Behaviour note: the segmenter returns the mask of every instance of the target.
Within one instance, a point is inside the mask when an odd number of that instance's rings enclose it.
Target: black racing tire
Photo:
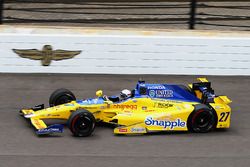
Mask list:
[[[56,106],[62,104],[63,104],[76,100],[76,98],[74,94],[70,91],[69,90],[64,88],[59,88],[61,89],[58,89],[52,93],[49,99],[49,106],[51,107]]]
[[[187,126],[189,131],[197,133],[206,133],[211,131],[216,127],[217,121],[217,117],[215,112],[207,106],[203,104],[200,104],[196,105],[194,110],[190,115],[188,119]]]
[[[96,124],[95,118],[93,115],[93,114],[86,110],[80,109],[82,110],[78,110],[74,112],[73,112],[69,118],[68,123],[68,127],[73,134],[74,136],[79,137],[86,137],[91,135],[95,128],[95,124]]]

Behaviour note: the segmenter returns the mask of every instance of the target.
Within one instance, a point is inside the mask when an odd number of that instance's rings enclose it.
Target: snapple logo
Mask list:
[[[162,127],[167,128],[174,129],[176,127],[182,127],[182,128],[186,126],[186,122],[182,121],[179,118],[174,121],[157,120],[156,120],[151,117],[147,117],[145,121],[146,126],[147,125],[162,126]]]

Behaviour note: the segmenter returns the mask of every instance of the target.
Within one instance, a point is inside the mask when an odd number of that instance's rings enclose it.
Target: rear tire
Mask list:
[[[95,116],[94,118],[93,114],[86,110],[78,110],[74,112],[73,112],[70,117],[68,121],[68,128],[70,129],[74,136],[79,137],[86,137],[91,135],[95,128]]]
[[[52,93],[49,99],[49,106],[51,107],[56,106],[62,104],[68,103],[72,101],[76,100],[76,98],[72,92],[67,89],[61,88],[62,89],[58,89]]]
[[[188,119],[188,130],[192,132],[201,133],[206,133],[212,130],[216,127],[217,122],[217,118],[214,111],[205,105],[201,104],[195,106],[195,110],[191,113]]]

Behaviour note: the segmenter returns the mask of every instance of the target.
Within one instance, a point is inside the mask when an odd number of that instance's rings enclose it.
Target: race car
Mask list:
[[[205,78],[197,78],[198,82],[192,83],[187,86],[175,84],[154,84],[143,81],[138,81],[135,88],[131,91],[126,89],[126,96],[119,95],[115,96],[109,96],[103,95],[102,90],[96,92],[96,98],[90,98],[82,100],[76,100],[75,95],[67,89],[59,89],[52,93],[49,100],[50,108],[44,108],[44,104],[33,107],[34,108],[20,110],[20,114],[25,118],[28,119],[35,128],[38,135],[40,135],[63,132],[64,124],[53,124],[47,125],[44,121],[47,119],[61,119],[66,120],[68,127],[74,136],[83,137],[90,136],[93,132],[98,122],[102,122],[114,125],[114,134],[143,134],[162,131],[188,131],[205,133],[217,128],[230,128],[231,107],[228,105],[232,101],[226,96],[219,96],[215,95],[214,91],[211,87],[211,83]]]

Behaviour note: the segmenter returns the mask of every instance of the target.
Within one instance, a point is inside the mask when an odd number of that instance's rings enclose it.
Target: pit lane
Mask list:
[[[121,167],[134,166],[138,167],[143,166],[152,166],[156,167],[165,166],[191,166],[195,167],[206,166],[212,167],[219,166],[249,166],[250,160],[250,130],[249,126],[250,114],[249,109],[250,77],[230,76],[209,76],[208,79],[212,82],[212,86],[217,94],[224,94],[230,97],[233,102],[231,105],[233,111],[231,123],[231,128],[227,130],[220,130],[204,134],[198,134],[182,132],[174,133],[157,133],[148,135],[136,136],[114,136],[112,127],[97,127],[94,133],[91,137],[83,138],[77,138],[73,137],[67,128],[63,134],[41,137],[36,136],[30,124],[17,114],[19,109],[29,107],[43,103],[47,105],[49,96],[51,92],[58,88],[64,87],[73,91],[78,98],[95,97],[95,90],[102,89],[105,94],[110,95],[119,93],[121,89],[126,88],[133,89],[138,79],[142,78],[148,82],[192,83],[197,76],[178,76],[156,75],[92,75],[36,74],[0,74],[0,127],[1,131],[0,138],[0,164],[7,167],[22,166],[52,166],[68,167],[80,165],[86,167],[109,166],[117,166]]]

